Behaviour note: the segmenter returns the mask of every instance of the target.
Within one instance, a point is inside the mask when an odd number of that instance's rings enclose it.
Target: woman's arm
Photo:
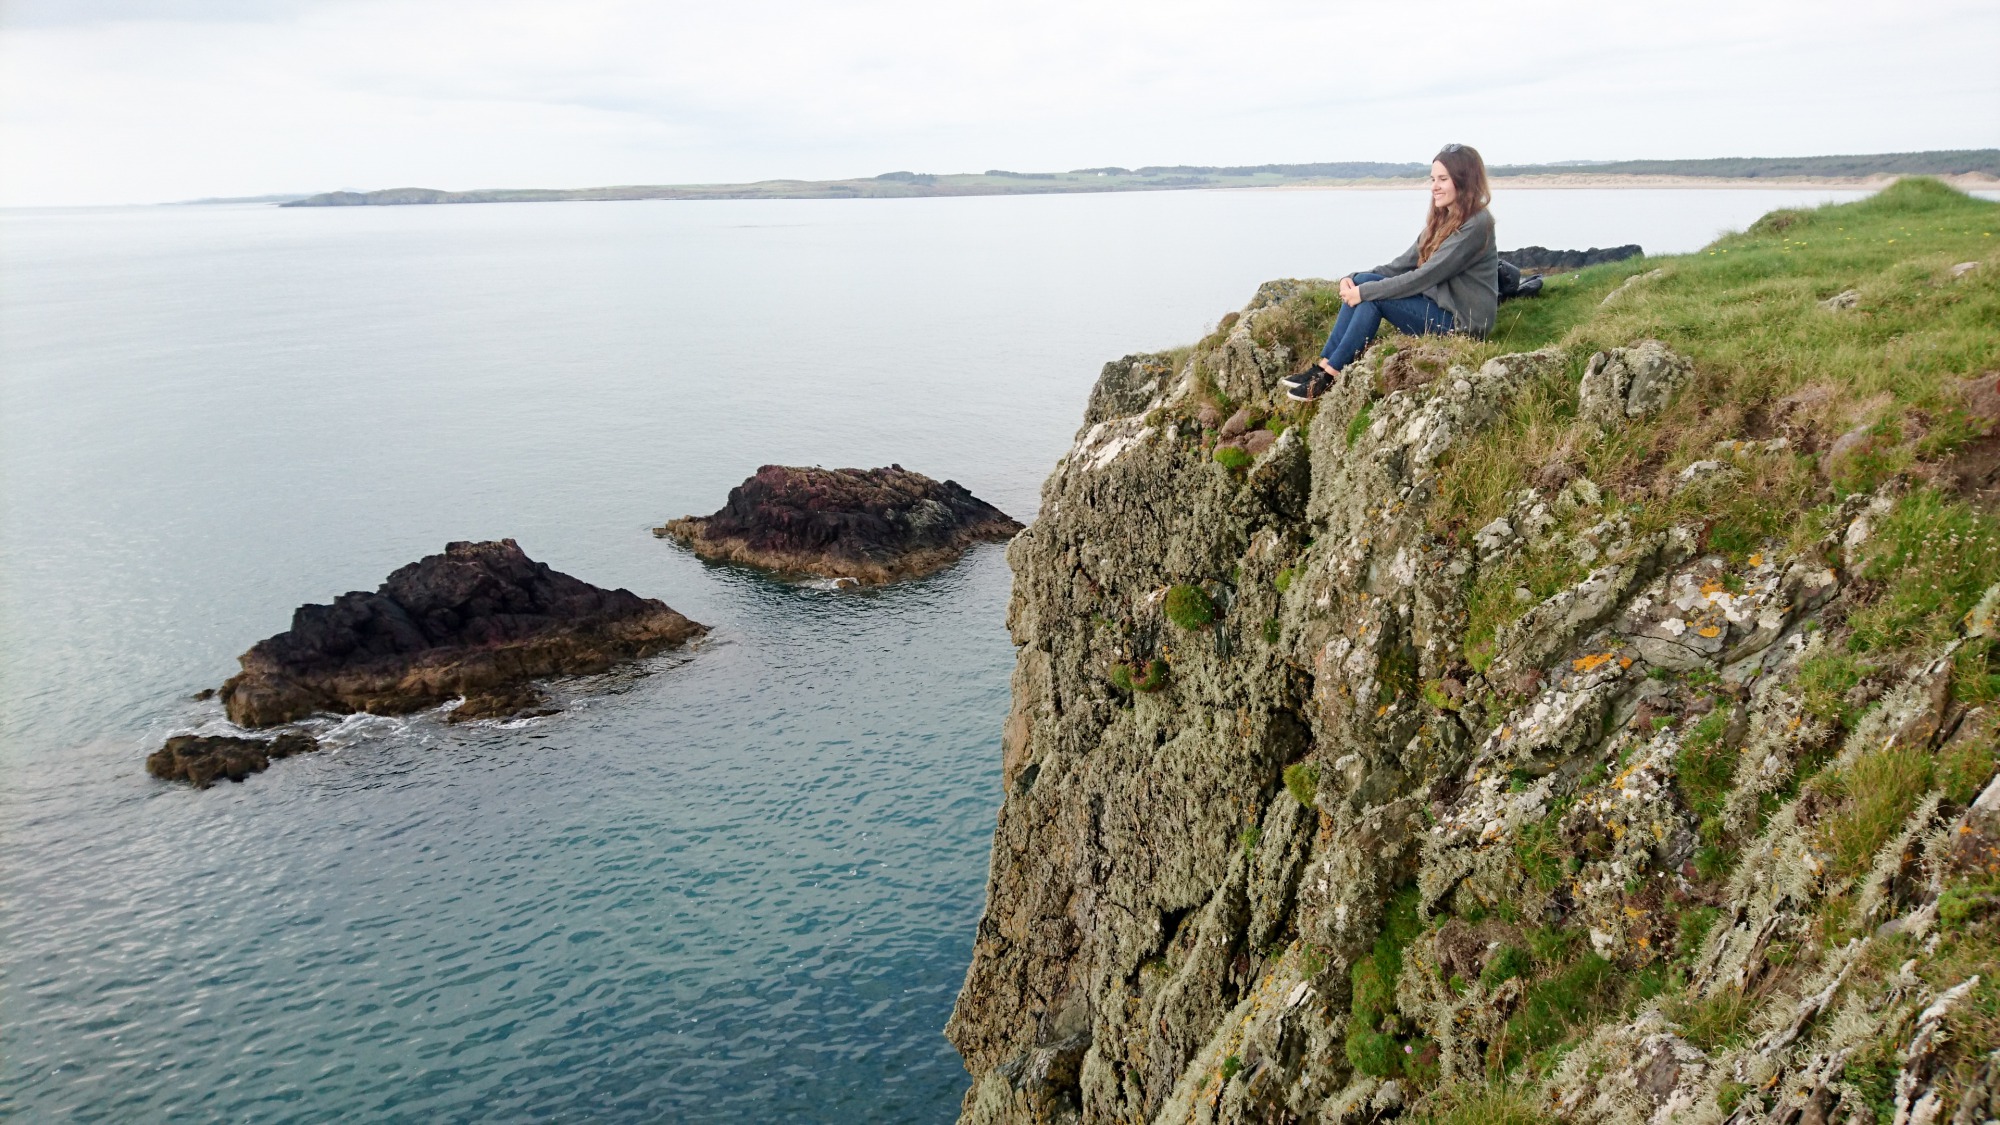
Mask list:
[[[1358,287],[1362,300],[1390,300],[1419,293],[1464,271],[1481,257],[1491,230],[1490,212],[1482,211],[1446,239],[1426,262],[1383,280],[1364,283]]]

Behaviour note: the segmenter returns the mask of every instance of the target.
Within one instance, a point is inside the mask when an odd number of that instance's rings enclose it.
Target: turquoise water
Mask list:
[[[215,207],[0,212],[0,832],[0,1114],[33,1121],[942,1121],[955,1112],[965,1074],[940,1033],[967,961],[984,883],[1012,652],[1003,628],[1009,574],[996,547],[931,580],[869,594],[833,593],[700,564],[646,530],[666,518],[718,508],[728,488],[765,462],[905,466],[958,482],[1025,520],[1105,358],[1191,340],[1271,276],[1334,274],[1388,258],[1406,243],[1419,200],[1406,192],[1233,192],[954,200],[522,205],[334,210]],[[529,723],[446,726],[434,715],[319,723],[329,750],[202,793],[150,781],[142,759],[170,731],[220,726],[215,707],[190,700],[302,603],[365,587],[448,540],[504,537],[581,578],[658,597],[716,630],[697,650],[558,688],[570,709]],[[1834,192],[1504,192],[1497,206],[1504,244],[1694,246],[1769,209]]]

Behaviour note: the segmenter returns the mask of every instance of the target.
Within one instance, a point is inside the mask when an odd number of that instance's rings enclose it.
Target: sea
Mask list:
[[[925,581],[858,593],[702,563],[649,528],[721,506],[730,488],[765,463],[905,467],[960,484],[1026,522],[1105,360],[1194,341],[1271,277],[1334,277],[1393,257],[1419,226],[1425,199],[1415,192],[1278,190],[889,200],[573,203],[313,209],[220,205],[0,211],[0,1119],[28,1122],[942,1122],[953,1118],[969,1079],[941,1033],[967,966],[984,891],[1013,651],[1004,623],[1011,575],[996,545]],[[553,687],[567,707],[545,719],[448,725],[440,714],[314,720],[326,750],[202,792],[149,778],[142,761],[170,733],[228,729],[216,703],[195,699],[302,604],[365,588],[450,541],[505,538],[565,573],[661,599],[714,630],[694,648]],[[1773,208],[1856,197],[1826,190],[1511,190],[1494,202],[1501,244],[1689,251]]]

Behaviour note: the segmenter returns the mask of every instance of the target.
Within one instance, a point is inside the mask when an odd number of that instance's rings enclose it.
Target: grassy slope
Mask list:
[[[1964,415],[1957,392],[1960,381],[2000,367],[2000,208],[1929,181],[1906,181],[1863,202],[1777,213],[1690,256],[1619,263],[1553,279],[1543,297],[1504,305],[1492,339],[1465,350],[1467,360],[1559,343],[1570,350],[1577,369],[1542,383],[1518,400],[1509,417],[1457,458],[1444,480],[1436,530],[1458,539],[1505,511],[1512,495],[1552,465],[1566,465],[1613,490],[1611,509],[1642,529],[1692,520],[1709,523],[1710,544],[1740,559],[1768,538],[1789,539],[1795,549],[1814,539],[1840,499],[1901,472],[1921,486],[1984,424]],[[1600,443],[1575,420],[1575,379],[1589,353],[1651,336],[1697,360],[1698,379],[1665,413]],[[1756,459],[1744,481],[1724,491],[1671,493],[1673,473],[1712,454],[1716,440],[1768,436],[1780,422],[1821,447],[1860,425],[1878,428],[1871,453],[1847,459],[1829,475],[1812,453]],[[1880,640],[1894,644],[1940,635],[1970,606],[1962,587],[1948,604],[1909,604]],[[1474,591],[1473,645],[1519,610],[1509,587]],[[1581,575],[1555,572],[1514,576],[1543,597]],[[1858,308],[1829,312],[1818,302],[1850,289],[1861,293]],[[1627,278],[1663,269],[1604,307],[1602,300]],[[1968,260],[1983,265],[1954,280],[1950,268]]]

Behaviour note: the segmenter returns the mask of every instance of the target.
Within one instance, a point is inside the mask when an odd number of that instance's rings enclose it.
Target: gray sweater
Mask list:
[[[1419,264],[1419,248],[1416,242],[1398,258],[1371,271],[1386,278],[1358,285],[1362,300],[1388,300],[1420,294],[1427,296],[1452,315],[1455,329],[1483,337],[1493,328],[1498,302],[1498,258],[1493,217],[1490,210],[1481,210],[1445,239],[1428,260]]]

